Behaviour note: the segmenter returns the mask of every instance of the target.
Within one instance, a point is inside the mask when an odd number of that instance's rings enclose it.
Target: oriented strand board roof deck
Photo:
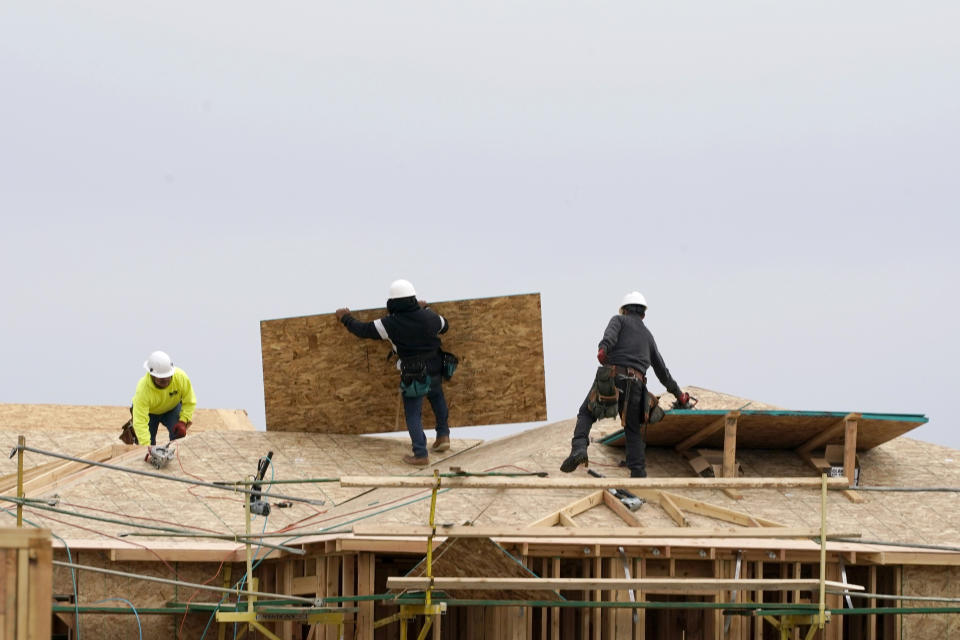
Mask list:
[[[88,406],[49,404],[22,404],[0,403],[0,429],[21,430],[24,434],[33,429],[62,430],[101,430],[114,431],[119,435],[121,427],[130,417],[129,406]],[[200,406],[195,410],[191,432],[214,430],[219,431],[253,431],[254,427],[244,410],[236,409],[211,409]]]
[[[202,432],[190,435],[178,445],[179,457],[162,473],[207,480],[232,481],[253,473],[258,458],[273,450],[277,480],[358,475],[428,474],[454,466],[473,472],[546,472],[560,477],[559,466],[569,450],[574,421],[569,419],[482,444],[453,436],[451,450],[442,456],[431,456],[432,467],[415,470],[399,461],[409,450],[409,439],[309,433],[249,432]],[[60,507],[123,519],[140,518],[147,522],[234,532],[243,531],[243,500],[241,495],[97,469],[66,478],[56,489],[27,497],[61,495]],[[325,505],[298,504],[271,512],[266,530],[296,535],[351,530],[353,523],[384,525],[425,525],[429,518],[430,492],[400,488],[348,489],[335,484],[275,485],[271,492],[326,500]],[[840,492],[829,492],[828,525],[832,531],[861,530],[864,540],[960,546],[960,511],[956,507],[957,493],[862,492],[863,504],[852,503]],[[437,504],[437,523],[521,528],[591,494],[590,490],[529,489],[441,489]],[[900,437],[861,453],[861,483],[867,486],[960,487],[960,451]],[[743,500],[734,500],[717,490],[677,490],[683,496],[795,527],[818,527],[820,491],[799,489],[743,490]],[[79,520],[62,514],[45,513],[30,506],[27,517],[69,540],[71,545],[89,541],[112,548],[142,552],[141,545],[177,547],[221,552],[229,543],[166,537],[118,538],[129,526]],[[740,448],[736,455],[746,477],[811,477],[816,474],[793,451]],[[28,432],[28,445],[73,454],[114,442],[115,434],[72,432]],[[597,422],[589,452],[591,468],[611,477],[626,476],[622,449],[596,443],[620,428],[614,419]],[[668,447],[648,447],[648,471],[651,477],[694,477],[686,459]],[[576,515],[575,520],[582,527],[624,527],[623,521],[602,504]],[[672,519],[656,504],[647,503],[635,514],[642,526],[654,528],[674,526]],[[746,401],[718,394],[711,404],[698,394],[711,410],[742,407]],[[732,525],[695,513],[687,513],[690,528]],[[118,462],[136,469],[152,470],[138,450]],[[0,450],[7,452],[16,444],[17,430],[0,431]],[[14,471],[16,461],[3,458],[0,471]],[[35,454],[26,455],[27,465],[50,460]],[[699,546],[720,545],[720,541],[700,541]],[[256,530],[264,526],[262,519],[255,519]],[[579,469],[572,476],[586,476],[586,470]],[[777,543],[760,541],[751,546]]]
[[[405,431],[396,361],[387,358],[391,351],[389,341],[356,338],[331,314],[261,321],[261,340],[267,430],[333,433],[379,433]],[[457,354],[460,364],[452,380],[444,383],[451,427],[540,421],[546,419],[545,380],[539,293],[434,303],[430,307],[447,319],[451,328],[442,337],[444,350]],[[387,315],[385,309],[351,311],[357,320],[368,322]],[[424,425],[429,428],[435,425],[432,411],[424,410]]]

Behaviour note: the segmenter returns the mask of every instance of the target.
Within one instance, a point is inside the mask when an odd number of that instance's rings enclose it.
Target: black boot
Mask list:
[[[574,447],[571,451],[570,455],[564,460],[560,467],[561,471],[565,473],[569,473],[573,471],[582,464],[588,466],[588,461],[587,450],[584,448],[578,448]]]

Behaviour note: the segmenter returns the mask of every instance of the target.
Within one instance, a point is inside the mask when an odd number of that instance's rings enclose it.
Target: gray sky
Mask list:
[[[957,362],[958,184],[960,141],[960,4],[953,2],[453,2],[59,2],[14,0],[0,4],[0,233],[2,403],[128,404],[148,352],[163,348],[192,376],[202,407],[245,408],[256,425],[264,427],[259,320],[382,305],[391,279],[407,277],[429,301],[541,291],[549,420],[572,418],[592,378],[597,341],[625,291],[640,289],[651,303],[647,321],[676,380],[797,409],[926,413],[932,422],[912,435],[960,449],[960,434],[952,414]]]

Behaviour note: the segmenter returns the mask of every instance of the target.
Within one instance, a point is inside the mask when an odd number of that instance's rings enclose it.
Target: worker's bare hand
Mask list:
[[[336,310],[335,314],[338,320],[342,320],[344,316],[351,314],[349,308],[340,308]]]

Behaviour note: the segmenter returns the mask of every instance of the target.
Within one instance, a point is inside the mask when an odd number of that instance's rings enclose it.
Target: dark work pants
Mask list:
[[[174,440],[173,428],[179,420],[182,408],[182,403],[178,403],[176,407],[162,414],[148,414],[148,426],[151,440],[150,445],[156,445],[156,439],[160,424],[163,424],[167,430],[170,441]]]
[[[646,391],[645,387],[639,380],[618,376],[614,381],[619,390],[618,409],[621,416],[626,415],[624,431],[626,443],[626,463],[631,472],[631,477],[646,477],[644,430],[642,408]],[[589,434],[595,419],[588,408],[589,394],[579,409],[572,442],[572,449],[587,449],[589,442]],[[627,385],[631,386],[629,397],[629,406],[624,407]]]
[[[412,443],[413,455],[418,458],[428,457],[426,437],[422,425],[422,408],[424,396],[411,398],[402,395],[405,417],[405,421]],[[440,374],[431,375],[432,381],[430,391],[425,395],[430,404],[436,419],[436,434],[438,436],[449,436],[448,415],[448,409],[442,387],[442,378]]]

